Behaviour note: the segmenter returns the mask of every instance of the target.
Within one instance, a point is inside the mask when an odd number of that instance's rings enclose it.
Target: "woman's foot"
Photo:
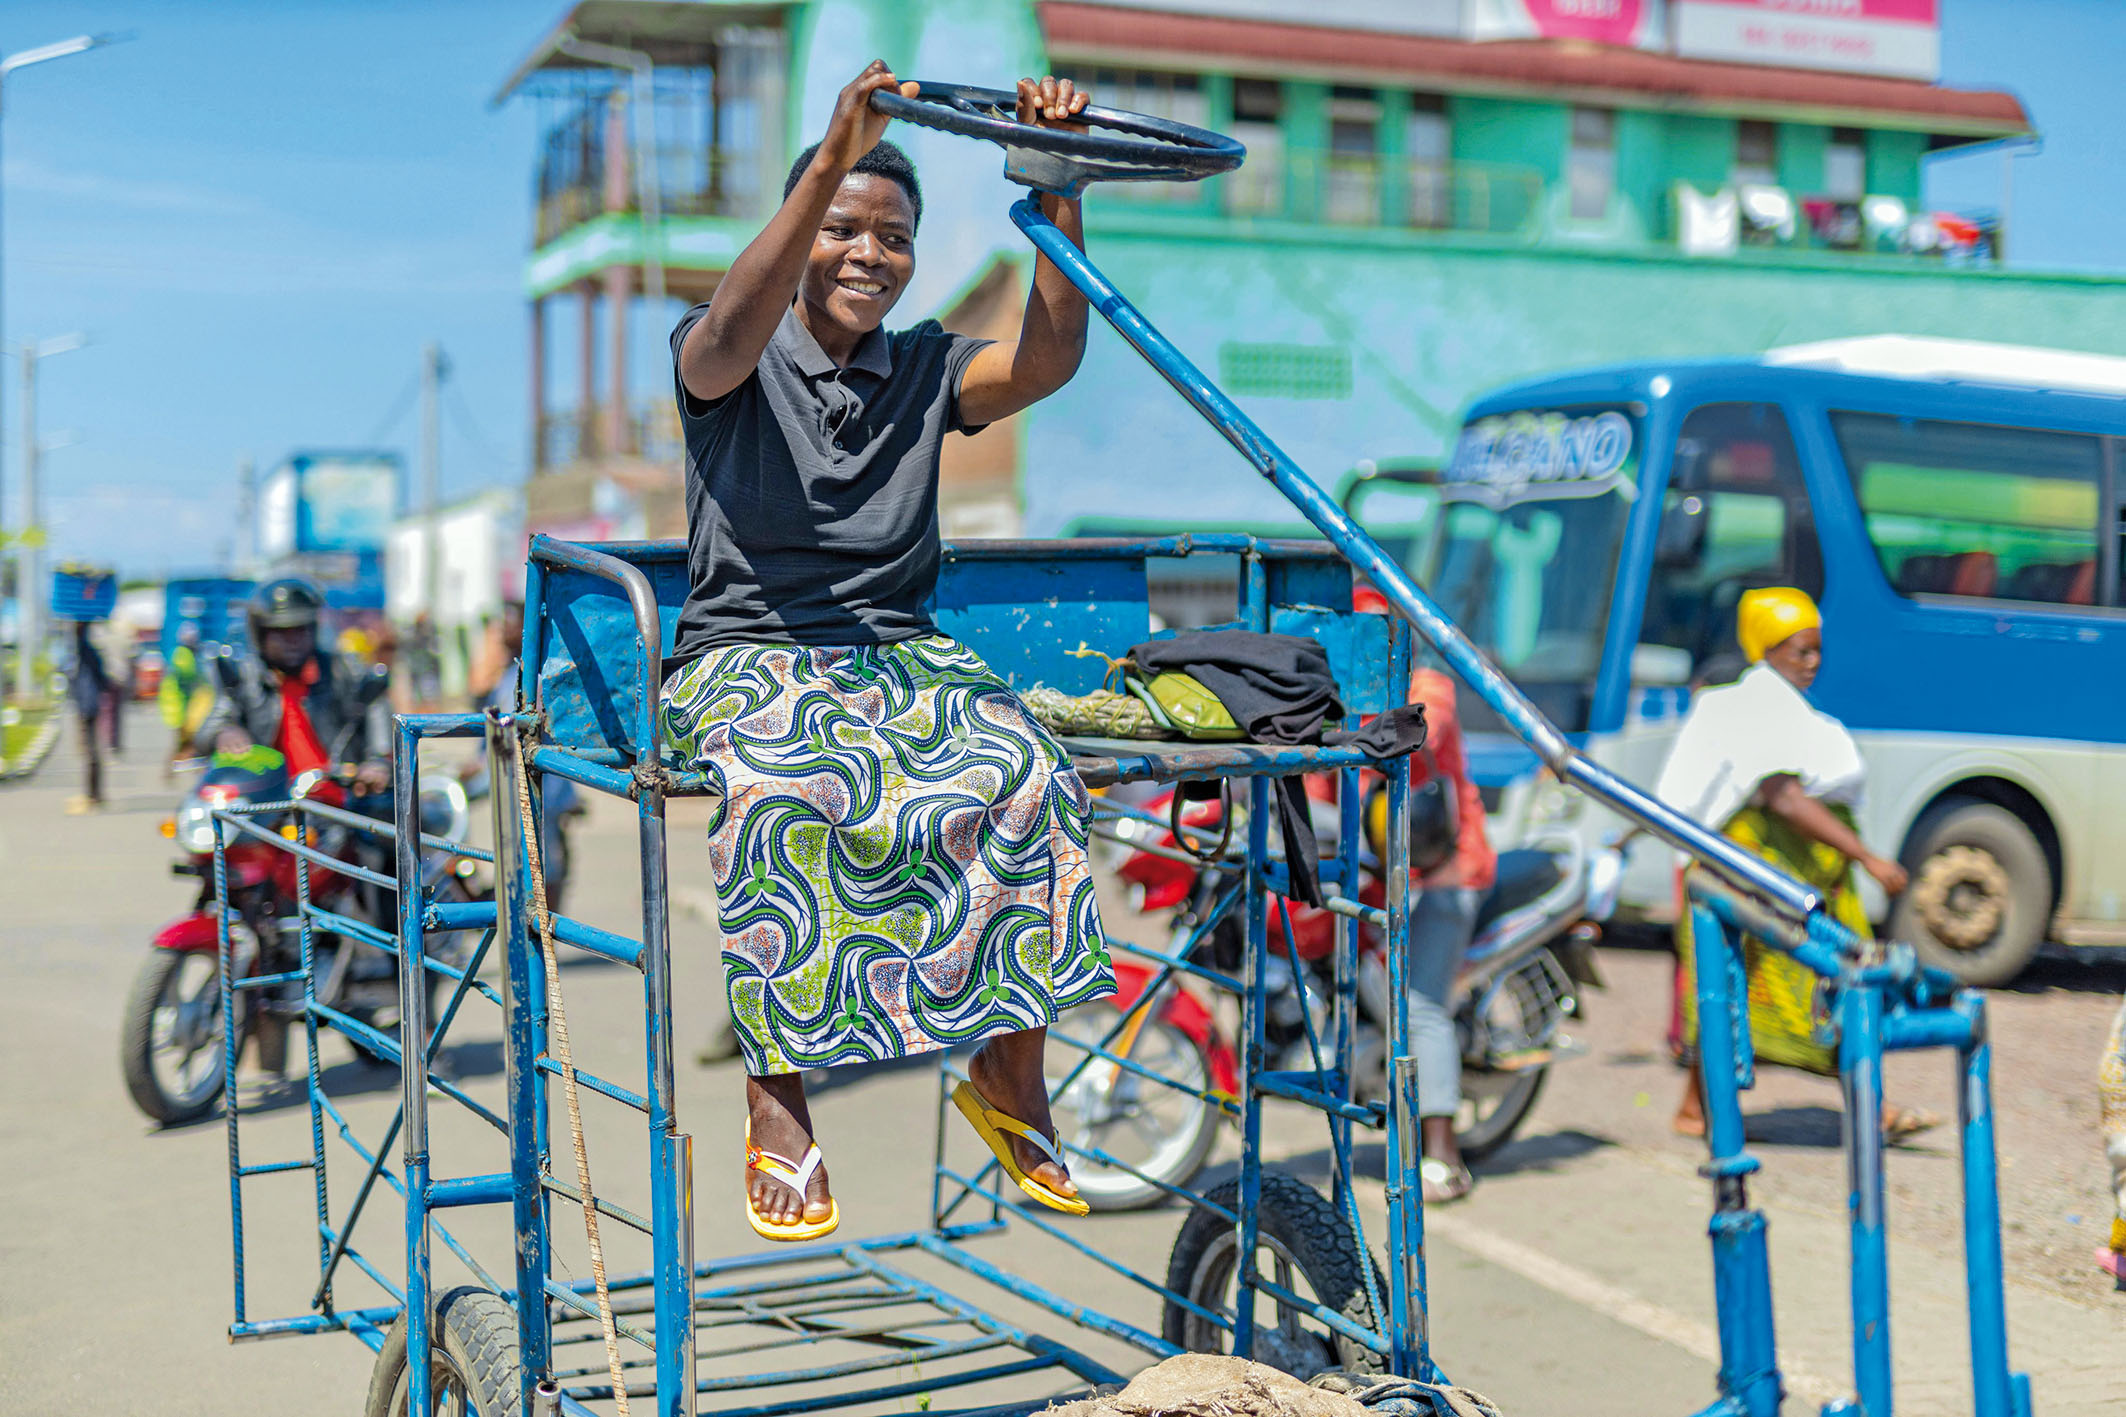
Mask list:
[[[1475,1182],[1472,1173],[1460,1162],[1450,1163],[1440,1158],[1426,1157],[1421,1161],[1420,1174],[1422,1200],[1425,1205],[1439,1205],[1464,1199],[1473,1190]]]
[[[801,1074],[781,1074],[747,1077],[749,1138],[753,1148],[785,1158],[794,1167],[801,1167],[814,1139]],[[743,1173],[749,1204],[761,1219],[772,1225],[792,1226],[825,1222],[833,1212],[826,1166],[816,1167],[801,1198],[790,1184],[748,1164]]]
[[[1045,1028],[1034,1028],[992,1037],[968,1060],[968,1074],[975,1091],[990,1107],[1024,1123],[1043,1135],[1056,1140],[1044,1072]],[[1078,1192],[1064,1167],[1051,1160],[1028,1140],[1014,1135],[1009,1137],[1016,1162],[1027,1176],[1063,1197],[1076,1199]]]
[[[1886,1145],[1897,1146],[1923,1133],[1941,1125],[1942,1120],[1939,1115],[1928,1110],[1897,1107],[1885,1104],[1880,1121]]]
[[[1703,1087],[1702,1078],[1694,1066],[1688,1071],[1686,1089],[1672,1120],[1672,1129],[1676,1134],[1688,1137],[1703,1138],[1707,1133],[1704,1111]]]

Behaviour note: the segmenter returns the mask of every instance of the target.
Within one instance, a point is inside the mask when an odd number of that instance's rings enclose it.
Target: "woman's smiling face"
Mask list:
[[[914,210],[906,191],[893,180],[865,172],[846,176],[820,225],[809,254],[799,296],[808,327],[830,355],[845,361],[860,336],[880,326],[914,274]]]

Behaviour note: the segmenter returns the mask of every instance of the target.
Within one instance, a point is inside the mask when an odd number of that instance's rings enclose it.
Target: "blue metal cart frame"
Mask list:
[[[1406,759],[1378,764],[1348,751],[1242,745],[1073,745],[1086,780],[1244,778],[1250,807],[1242,886],[1225,903],[1246,919],[1245,977],[1219,976],[1180,950],[1139,954],[1238,994],[1246,1005],[1240,1206],[1176,1192],[1239,1229],[1240,1285],[1231,1315],[1204,1310],[1071,1232],[1005,1201],[986,1168],[967,1175],[945,1165],[941,1132],[930,1229],[695,1265],[692,1253],[692,1148],[674,1113],[664,800],[710,786],[659,761],[655,716],[663,653],[685,585],[679,546],[578,546],[537,538],[532,546],[519,714],[401,716],[393,748],[399,807],[390,829],[304,802],[220,814],[217,832],[255,834],[303,857],[302,970],[288,977],[237,979],[224,926],[225,1035],[233,1077],[238,990],[296,984],[303,989],[312,1154],[282,1163],[241,1164],[239,1106],[228,1109],[238,1338],[344,1328],[380,1348],[386,1326],[404,1316],[410,1411],[429,1411],[434,1241],[515,1307],[524,1408],[578,1412],[612,1393],[591,1368],[556,1374],[557,1330],[597,1319],[587,1284],[554,1276],[551,1204],[556,1195],[651,1237],[652,1269],[614,1281],[618,1335],[645,1355],[659,1413],[691,1414],[696,1398],[884,1373],[883,1386],[718,1409],[731,1417],[806,1412],[1045,1370],[1106,1382],[1105,1366],[905,1273],[885,1256],[917,1249],[1085,1328],[1162,1356],[1165,1340],[1006,1271],[961,1243],[1009,1224],[1040,1230],[1230,1332],[1234,1351],[1248,1353],[1265,1299],[1380,1353],[1396,1371],[1429,1376],[1414,1073],[1400,1006],[1391,1029],[1392,1084],[1385,1107],[1351,1101],[1352,929],[1358,769],[1385,768],[1390,788],[1386,910],[1392,997],[1400,1002],[1408,909]],[[1849,1118],[1875,1116],[1886,1048],[1954,1047],[1960,1060],[1976,1412],[1987,1417],[2028,1413],[2028,1385],[2007,1368],[1984,1004],[1893,947],[1879,960],[1825,915],[1816,893],[1587,760],[1473,647],[1431,599],[1182,354],[1170,345],[1028,199],[1011,217],[1149,363],[1324,534],[1324,546],[1181,537],[1149,542],[1011,543],[952,547],[937,614],[1017,682],[1071,687],[1070,639],[1122,649],[1129,618],[1116,613],[1147,557],[1211,552],[1242,557],[1241,626],[1315,634],[1328,646],[1354,712],[1401,698],[1414,628],[1562,779],[1695,857],[1700,991],[1715,1203],[1711,1228],[1722,1355],[1719,1398],[1705,1412],[1753,1417],[1781,1409],[1762,1214],[1749,1208],[1737,1093],[1751,1069],[1737,953],[1745,932],[1789,952],[1836,983]],[[536,843],[513,808],[527,770],[636,803],[643,921],[640,940],[555,916],[556,942],[643,974],[645,1087],[578,1072],[581,1088],[645,1117],[652,1202],[646,1217],[577,1188],[552,1170],[546,969],[528,910]],[[1349,1169],[1351,1125],[1379,1126],[1387,1137],[1389,1292],[1368,1295],[1369,1325],[1281,1287],[1254,1270],[1263,1099],[1304,1103],[1328,1119],[1337,1166],[1335,1199],[1365,1252]],[[1305,1071],[1271,1071],[1263,1048],[1269,893],[1284,882],[1267,833],[1272,779],[1309,770],[1344,774],[1344,854],[1322,872],[1345,916],[1333,1020]],[[497,815],[496,902],[442,905],[423,893],[413,785],[429,740],[485,736]],[[265,1174],[306,1170],[314,1177],[321,1278],[306,1313],[270,1321],[245,1316],[243,1184]],[[857,1337],[888,1345],[878,1356],[724,1379],[695,1377],[700,1334],[791,1319],[820,1301],[856,1312],[915,1303],[933,1318],[872,1325]],[[1857,1402],[1826,1410],[1890,1417],[1881,1137],[1866,1124],[1847,1130],[1853,1185],[1853,1292]],[[321,817],[391,837],[398,871],[364,878],[397,892],[397,930],[388,933],[319,906],[308,894],[309,866],[350,869],[307,846],[301,827]],[[392,1136],[365,1146],[318,1082],[319,1029],[334,1029],[403,1064],[397,1173],[387,1163]],[[401,1036],[395,1040],[316,1002],[313,934],[321,929],[401,960]],[[508,1107],[498,1116],[427,1065],[462,1003],[476,993],[503,1009]],[[430,1089],[477,1114],[506,1138],[507,1167],[465,1177],[430,1174]],[[403,1286],[348,1243],[378,1176],[403,1197]],[[510,1206],[515,1261],[491,1273],[445,1225],[444,1211],[472,1205]],[[335,1223],[325,1188],[326,1121],[369,1167],[348,1211]],[[342,1260],[374,1278],[392,1302],[342,1311],[332,1290]],[[1395,612],[1375,627],[1348,612],[1352,568],[1377,585]],[[431,933],[482,931],[473,959],[461,969],[430,955]],[[780,1349],[851,1338],[847,1326],[797,1324]],[[424,970],[453,981],[433,1031],[425,1017]],[[939,1374],[934,1365],[1003,1348],[1023,1356]],[[499,993],[478,976],[499,939],[505,980]],[[1142,1071],[1101,1042],[1084,1059]],[[967,1198],[989,1201],[987,1218],[952,1223]],[[934,1369],[911,1383],[891,1375],[927,1358]],[[944,1341],[925,1327],[947,1322],[972,1336]],[[294,839],[273,830],[276,815],[296,822]]]

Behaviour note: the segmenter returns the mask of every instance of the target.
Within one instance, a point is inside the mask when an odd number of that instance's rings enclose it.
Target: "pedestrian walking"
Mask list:
[[[1866,941],[1873,935],[1851,873],[1858,863],[1893,897],[1908,885],[1902,866],[1871,851],[1858,836],[1854,815],[1867,774],[1855,740],[1839,721],[1813,707],[1804,696],[1819,672],[1823,653],[1822,615],[1812,599],[1799,589],[1785,587],[1745,591],[1738,606],[1738,640],[1750,666],[1734,684],[1708,690],[1694,699],[1655,790],[1658,797],[1821,892],[1827,914]],[[1813,970],[1753,938],[1744,943],[1752,1050],[1758,1060],[1836,1076],[1836,1036],[1823,983]],[[1697,1025],[1691,914],[1680,911],[1675,933],[1682,974],[1681,1003],[1686,1054],[1695,1053]],[[1704,1136],[1702,1080],[1694,1065],[1672,1124],[1679,1134]],[[1931,1113],[1885,1106],[1881,1124],[1894,1143],[1940,1123]]]
[[[73,660],[69,672],[69,704],[78,724],[84,762],[84,794],[69,801],[67,808],[70,813],[79,814],[100,808],[104,804],[101,744],[102,720],[112,687],[103,656],[93,641],[89,622],[76,622]]]
[[[942,439],[1007,418],[1064,385],[1083,356],[1088,306],[1059,270],[1039,257],[1018,340],[995,342],[947,333],[933,321],[889,334],[882,322],[913,276],[922,197],[915,170],[868,101],[898,81],[876,61],[840,93],[826,136],[792,165],[781,207],[725,274],[712,302],[689,310],[671,336],[687,451],[690,585],[660,701],[663,733],[688,767],[713,774],[723,787],[710,835],[730,1007],[749,1074],[746,1179],[748,1220],[764,1238],[799,1241],[828,1233],[839,1219],[805,1101],[802,1072],[980,1042],[955,1101],[1014,1181],[1043,1206],[1085,1214],[1054,1138],[1042,1065],[1046,1027],[1063,1011],[1115,991],[1086,855],[1088,795],[1058,744],[976,654],[938,631],[925,608],[938,578],[937,486]],[[1020,122],[1066,123],[1087,101],[1067,80],[1020,81]],[[1071,239],[1081,239],[1080,203],[1045,194],[1043,209]]]

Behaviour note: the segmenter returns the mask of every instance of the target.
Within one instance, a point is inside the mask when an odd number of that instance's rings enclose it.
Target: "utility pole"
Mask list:
[[[439,612],[441,555],[439,398],[442,380],[447,376],[448,364],[436,341],[424,344],[421,382],[424,546],[423,601],[433,624]]]
[[[36,384],[38,360],[78,349],[89,343],[85,335],[77,333],[42,341],[26,340],[15,349],[20,358],[21,439],[23,478],[23,519],[17,558],[18,625],[17,692],[22,699],[42,699],[42,687],[34,674],[34,659],[44,640],[44,601],[48,592],[44,571],[45,532],[40,511],[39,472],[42,448],[36,428]]]

